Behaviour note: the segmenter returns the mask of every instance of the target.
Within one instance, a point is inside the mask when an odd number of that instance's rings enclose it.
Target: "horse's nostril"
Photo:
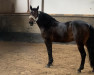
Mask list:
[[[29,21],[29,23],[32,27],[33,23],[33,22]]]

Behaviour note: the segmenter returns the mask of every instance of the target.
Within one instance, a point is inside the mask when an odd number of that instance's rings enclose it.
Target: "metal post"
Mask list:
[[[27,14],[29,11],[29,0],[27,0],[27,8],[28,6]]]
[[[42,5],[41,9],[44,13],[44,0],[42,0]]]

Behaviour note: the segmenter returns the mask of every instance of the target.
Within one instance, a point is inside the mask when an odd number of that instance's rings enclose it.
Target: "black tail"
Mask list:
[[[91,25],[89,29],[90,29],[90,36],[87,42],[87,47],[89,55],[90,64],[93,69],[94,67],[94,29]]]

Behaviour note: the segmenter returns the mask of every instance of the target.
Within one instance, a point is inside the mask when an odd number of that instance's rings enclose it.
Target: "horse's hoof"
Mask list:
[[[52,64],[48,64],[47,63],[46,68],[50,68],[50,66],[54,66]]]
[[[81,70],[77,69],[79,70],[76,72],[81,73]]]
[[[50,68],[50,65],[48,64],[47,63],[46,68]]]

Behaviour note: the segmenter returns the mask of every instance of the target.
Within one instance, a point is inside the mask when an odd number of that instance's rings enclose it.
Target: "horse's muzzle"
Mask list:
[[[29,23],[31,27],[32,26],[33,26],[34,23],[30,21]]]

